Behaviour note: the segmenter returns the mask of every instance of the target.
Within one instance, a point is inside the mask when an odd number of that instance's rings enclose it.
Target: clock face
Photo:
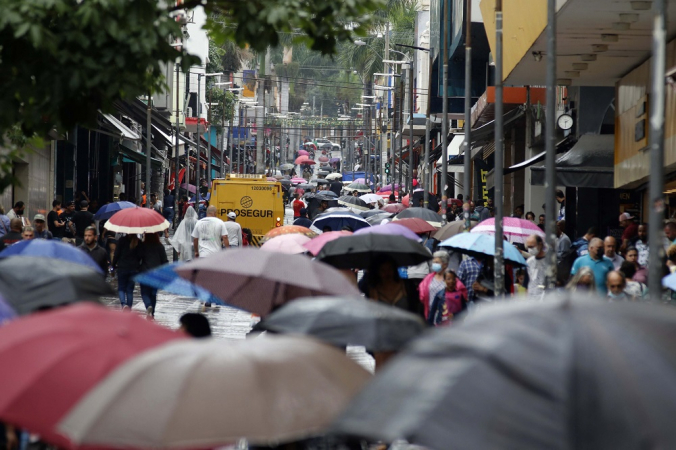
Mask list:
[[[570,115],[566,114],[562,114],[558,119],[558,125],[561,129],[566,130],[568,130],[572,128],[573,124],[573,119]]]

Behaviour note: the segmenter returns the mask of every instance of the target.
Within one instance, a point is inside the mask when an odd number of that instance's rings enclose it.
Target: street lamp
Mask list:
[[[201,77],[212,77],[225,75],[221,72],[215,73],[197,73],[198,77],[197,108],[197,134],[196,167],[196,203],[199,208],[200,194],[200,184],[201,154],[200,145],[201,135],[200,130],[201,82]],[[209,185],[211,176],[211,143],[209,138],[207,150],[207,165],[206,180]],[[188,165],[189,163],[189,157],[188,159]],[[188,184],[189,180],[187,180]]]

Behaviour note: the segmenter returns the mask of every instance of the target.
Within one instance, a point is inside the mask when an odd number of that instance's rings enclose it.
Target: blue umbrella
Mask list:
[[[223,301],[218,298],[205,289],[194,284],[180,277],[174,270],[183,263],[169,263],[152,270],[140,274],[135,277],[135,281],[141,284],[166,291],[180,296],[193,297],[205,302],[209,302],[221,305],[224,305]]]
[[[666,276],[662,278],[662,286],[665,288],[676,291],[676,273],[672,273],[672,274]]]
[[[17,317],[16,312],[5,302],[4,298],[0,295],[0,326],[6,322],[11,320]]]
[[[474,256],[482,257],[487,256],[494,256],[495,244],[495,240],[494,236],[476,233],[460,233],[440,243],[439,246],[449,248],[458,252]],[[504,255],[504,259],[520,265],[526,265],[526,261],[521,254],[518,249],[507,241],[503,241]]]
[[[330,227],[332,231],[340,231],[343,227],[348,226],[354,231],[371,226],[364,218],[350,211],[339,211],[335,212],[326,212],[319,215],[313,221],[312,225],[322,231],[326,226]]]
[[[132,208],[136,207],[135,204],[127,201],[120,201],[118,202],[110,203],[102,206],[97,212],[94,217],[95,220],[106,220],[113,216],[117,212],[123,209]]]
[[[68,244],[53,240],[34,239],[20,241],[8,247],[0,253],[0,258],[4,258],[14,256],[25,256],[42,257],[68,261],[77,264],[83,265],[93,269],[102,274],[103,272],[99,265],[88,255],[82,250]]]

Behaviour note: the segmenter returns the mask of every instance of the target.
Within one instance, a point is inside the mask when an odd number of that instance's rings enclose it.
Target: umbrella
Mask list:
[[[397,215],[394,219],[415,218],[419,218],[426,221],[431,225],[437,228],[441,227],[442,219],[440,215],[431,210],[426,208],[416,207],[411,207],[413,208],[408,208]]]
[[[370,225],[364,218],[350,211],[328,211],[315,217],[312,226],[319,230],[323,230],[327,226],[333,231],[341,230],[343,227],[348,226],[354,231],[365,227],[369,227]]]
[[[302,183],[297,185],[298,188],[307,190],[311,189],[316,188],[316,185],[314,184]]]
[[[361,195],[359,198],[368,204],[369,203],[376,203],[382,201],[382,197],[376,194],[370,193],[369,194]]]
[[[365,211],[370,209],[369,208],[366,202],[359,198],[354,196],[343,196],[338,199],[338,203],[349,208],[354,209]]]
[[[309,152],[305,150],[298,150],[298,154],[301,156],[309,156]]]
[[[342,174],[338,173],[331,173],[324,177],[328,180],[333,180],[340,179],[342,178]]]
[[[448,223],[438,230],[432,237],[439,241],[443,241],[452,237],[464,231],[465,221],[461,220],[462,221],[455,221]],[[478,222],[476,221],[471,221],[471,227],[474,227]]]
[[[174,269],[184,263],[170,263],[140,274],[135,277],[135,281],[140,284],[163,290],[178,295],[186,297],[193,297],[205,302],[213,303],[221,305],[224,302],[206,290],[189,282],[178,275]]]
[[[474,233],[460,233],[440,243],[439,247],[447,247],[452,249],[457,252],[481,258],[488,256],[494,256],[495,246],[495,238],[484,234]],[[503,241],[504,259],[520,265],[526,265],[526,261],[523,257],[518,249],[508,242]]]
[[[279,227],[273,228],[262,237],[261,244],[272,238],[283,235],[288,234],[300,234],[312,238],[318,234],[306,227],[295,225],[287,225]]]
[[[0,253],[0,258],[7,258],[13,256],[29,256],[46,258],[67,261],[85,266],[98,272],[103,273],[99,265],[86,253],[80,249],[68,244],[53,240],[36,239],[18,242],[8,247]],[[57,264],[59,262],[52,262]]]
[[[183,183],[181,186],[182,189],[186,190],[191,193],[196,193],[196,187],[194,186],[196,185]]]
[[[286,163],[281,165],[278,167],[282,170],[291,170],[294,168],[294,164]]]
[[[327,180],[323,179],[317,179],[313,180],[315,183],[323,185],[329,184],[331,183]]]
[[[385,256],[392,258],[398,267],[417,265],[428,260],[433,257],[426,248],[416,241],[397,235],[366,234],[343,237],[326,244],[317,256],[318,259],[335,267],[342,269],[358,268],[362,269],[369,268],[376,257]]]
[[[348,231],[344,231],[336,231],[326,232],[312,239],[308,242],[302,245],[308,251],[314,256],[318,254],[326,243],[339,238],[340,237],[352,235],[353,233]]]
[[[290,180],[292,184],[296,184],[295,185],[302,183],[308,183],[306,182],[308,181],[303,178],[297,177],[295,177]]]
[[[285,334],[304,334],[343,348],[349,345],[366,347],[370,352],[383,352],[398,351],[425,330],[425,323],[417,316],[401,309],[359,297],[320,297],[317,298],[298,299],[282,307],[257,324],[253,329]]]
[[[281,179],[280,182],[282,185],[287,187],[291,185],[292,184],[291,180]]]
[[[345,189],[350,191],[351,192],[356,190],[358,192],[370,193],[371,189],[368,185],[360,183],[356,183],[352,182],[354,183],[349,184]]]
[[[177,268],[179,275],[205,288],[228,304],[262,316],[266,315],[276,307],[296,298],[317,295],[353,294],[357,294],[357,288],[344,282],[344,275],[328,266],[301,255],[290,255],[244,247],[217,253],[204,258],[200,258]]]
[[[354,235],[373,234],[394,235],[401,236],[420,242],[420,237],[414,232],[408,228],[391,222],[380,226],[373,226],[368,228],[364,228],[357,230]]]
[[[312,238],[301,234],[287,234],[268,239],[260,248],[261,250],[289,254],[299,254],[306,253],[307,249],[302,246],[310,241]]]
[[[672,274],[666,276],[662,278],[662,285],[665,289],[666,288],[673,290],[676,290],[676,273],[672,273]]]
[[[76,263],[65,261],[56,262],[49,258],[30,256],[17,256],[0,260],[0,293],[8,304],[20,315],[27,314],[38,309],[63,305],[80,301],[94,301],[98,302],[100,297],[113,294],[112,290],[106,282],[100,272]]]
[[[535,234],[545,238],[545,233],[535,224],[528,220],[510,217],[505,217],[503,220],[503,233],[511,243],[524,243],[529,236]],[[481,222],[472,228],[471,232],[491,235],[495,235],[495,218],[490,218]]]
[[[109,219],[105,226],[108,230],[119,233],[135,234],[154,233],[162,231],[169,228],[170,224],[161,214],[150,208],[143,208],[137,207],[122,210]]]
[[[0,365],[0,420],[41,435],[42,439],[62,448],[70,448],[69,441],[55,430],[56,424],[90,389],[130,358],[151,348],[173,340],[185,340],[185,335],[155,324],[135,314],[124,313],[93,304],[79,304],[27,316],[0,327],[0,358],[4,363]]]
[[[175,342],[147,352],[127,363],[92,390],[59,423],[58,428],[77,445],[103,446],[111,448],[157,448],[174,449],[219,447],[245,437],[251,444],[275,444],[293,441],[319,434],[330,424],[371,377],[367,371],[347,357],[344,352],[308,338],[287,336],[265,336],[258,338],[225,343],[211,339]]]
[[[314,143],[310,142],[306,142],[306,143],[303,144],[310,147],[311,147],[316,150],[317,148],[317,147]]]
[[[370,209],[372,210],[364,211],[360,212],[359,215],[365,218],[368,218],[376,215],[380,215],[385,214],[390,217],[390,214],[377,209]]]
[[[4,323],[14,319],[17,316],[15,311],[5,302],[4,298],[0,294],[0,325],[1,327]]]
[[[373,215],[367,218],[366,221],[372,226],[376,226],[381,224],[383,220],[387,219],[391,219],[392,215],[389,213],[380,211],[380,213],[378,214]]]
[[[323,163],[327,163],[329,162],[329,158],[326,156],[321,156],[318,158],[319,162]]]
[[[108,219],[117,212],[123,209],[133,208],[137,206],[133,203],[126,201],[115,202],[106,204],[101,207],[94,216],[94,220],[106,220]]]
[[[267,182],[268,181],[277,182],[277,178],[273,177],[266,177]]]
[[[357,178],[353,180],[353,183],[357,183],[366,185],[367,184],[365,178],[361,177],[362,178]]]
[[[397,214],[407,209],[403,204],[399,203],[391,203],[386,205],[381,209],[384,211],[389,212],[387,213]]]
[[[409,218],[405,219],[395,219],[395,223],[405,227],[417,234],[421,234],[436,231],[436,227],[434,227],[427,222],[421,219],[417,218]]]
[[[302,155],[304,156],[300,156],[295,160],[295,164],[301,164],[312,165],[316,164],[316,162],[308,157],[309,156]]]
[[[392,190],[392,184],[386,184],[381,187],[379,191],[386,192],[391,192]],[[398,190],[399,188],[399,184],[395,184],[395,190]]]
[[[590,298],[557,297],[541,303],[509,302],[491,305],[466,318],[460,325],[436,330],[417,340],[399,357],[392,361],[354,401],[335,425],[336,431],[390,441],[401,438],[430,449],[588,449],[603,450],[676,447],[676,430],[671,419],[676,412],[676,392],[673,388],[676,366],[673,342],[676,337],[676,313],[669,307],[643,305],[629,302],[609,304]]]
[[[317,194],[326,197],[331,200],[339,198],[338,194],[332,191],[325,190],[320,192]]]
[[[337,158],[332,158],[328,161],[331,163],[336,163],[341,161],[341,159],[336,157]]]

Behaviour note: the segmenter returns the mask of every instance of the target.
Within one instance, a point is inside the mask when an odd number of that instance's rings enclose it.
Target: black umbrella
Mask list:
[[[351,196],[343,196],[337,199],[339,204],[347,207],[361,210],[366,211],[370,209],[364,201],[357,197],[349,195]]]
[[[359,212],[359,213],[362,217],[367,218],[377,215],[386,214],[387,216],[391,216],[391,214],[389,213],[385,213],[381,210],[375,209],[371,210]]]
[[[399,213],[396,217],[397,219],[412,218],[419,218],[426,221],[432,225],[436,227],[440,227],[442,219],[440,215],[431,210],[426,208],[416,207],[411,207],[406,209]]]
[[[516,449],[525,450],[558,449],[605,450],[650,448],[655,449],[676,448],[676,430],[672,419],[676,414],[676,391],[673,386],[676,375],[676,311],[672,308],[634,303],[606,303],[593,298],[572,299],[559,297],[537,303],[524,301],[490,305],[453,327],[437,330],[417,340],[399,357],[391,362],[354,401],[334,426],[340,432],[389,441],[401,438],[432,449]]]
[[[339,196],[333,192],[328,190],[324,190],[317,193],[325,197],[327,197],[333,200],[339,199],[338,198]]]
[[[323,184],[321,185],[328,184],[326,185],[330,184],[330,182],[329,180],[321,179],[312,180],[318,184]]]
[[[438,213],[440,208],[439,201],[436,196],[436,195],[430,192],[428,198],[428,209]],[[424,190],[420,189],[422,190],[417,190],[413,192],[412,196],[412,200],[410,203],[411,206],[418,206],[422,198],[424,201]]]
[[[380,225],[383,220],[386,219],[391,219],[392,215],[391,213],[383,212],[384,211],[379,211],[379,213],[371,216],[366,219],[366,220],[371,226]]]
[[[26,256],[15,256],[0,260],[0,294],[11,307],[20,315],[29,313],[38,309],[83,301],[99,301],[99,297],[114,294],[111,288],[105,281],[101,273],[82,265],[60,260],[56,263],[54,259]]]
[[[416,241],[397,235],[371,234],[362,234],[343,237],[327,243],[316,258],[335,267],[343,269],[356,268],[368,269],[375,257],[384,256],[390,257],[399,267],[416,265],[433,258],[426,248]]]
[[[298,333],[311,336],[340,347],[351,345],[364,346],[368,350],[374,352],[382,352],[397,351],[421,333],[425,328],[425,324],[418,316],[394,307],[359,297],[316,297],[295,300],[277,310],[256,325],[253,329],[288,334]]]

